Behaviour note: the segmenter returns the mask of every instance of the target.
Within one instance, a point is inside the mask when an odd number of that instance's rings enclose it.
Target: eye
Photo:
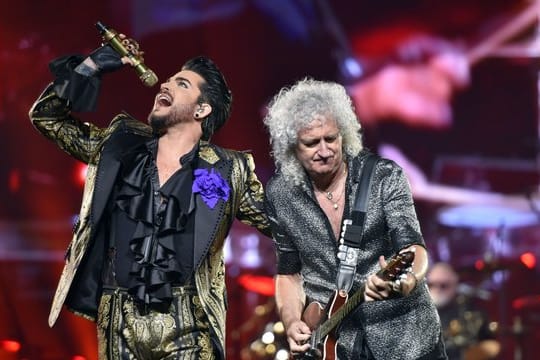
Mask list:
[[[177,82],[177,85],[180,87],[186,88],[186,90],[189,86],[190,85],[186,82],[188,81],[183,80],[181,80]]]
[[[336,141],[338,139],[339,135],[333,135],[335,136],[330,136],[325,138],[325,141],[328,143],[332,143]]]
[[[315,140],[311,141],[303,142],[304,146],[309,147],[307,148],[311,148],[316,147],[319,142],[318,140]]]

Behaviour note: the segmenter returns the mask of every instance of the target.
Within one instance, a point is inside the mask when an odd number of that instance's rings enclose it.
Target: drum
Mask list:
[[[509,259],[518,259],[524,252],[540,253],[540,229],[538,215],[532,212],[497,206],[477,205],[463,205],[461,206],[445,207],[440,209],[437,214],[439,229],[437,238],[432,250],[440,260],[449,262],[458,267],[474,265],[478,260]]]

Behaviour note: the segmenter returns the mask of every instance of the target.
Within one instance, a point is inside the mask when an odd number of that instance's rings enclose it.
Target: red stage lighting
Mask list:
[[[86,357],[79,355],[74,355],[71,360],[86,360]]]
[[[239,276],[238,283],[247,290],[260,294],[267,296],[274,296],[274,281],[273,277],[267,276],[262,276],[256,275],[247,274]]]
[[[534,254],[530,252],[526,252],[526,253],[521,254],[520,259],[521,263],[526,267],[529,269],[531,269],[535,268],[536,264],[536,258]]]
[[[85,183],[88,166],[87,164],[81,162],[77,162],[75,168],[74,175],[74,179],[76,184],[81,187],[84,186],[84,182]]]
[[[474,266],[476,270],[481,271],[485,268],[485,262],[482,260],[476,260],[474,264]]]
[[[12,169],[9,173],[8,187],[9,187],[10,192],[14,193],[19,191],[21,186],[21,180],[20,171],[17,169]]]
[[[21,347],[21,343],[15,340],[5,339],[4,340],[0,340],[0,347],[5,351],[11,353],[15,353],[19,351]]]

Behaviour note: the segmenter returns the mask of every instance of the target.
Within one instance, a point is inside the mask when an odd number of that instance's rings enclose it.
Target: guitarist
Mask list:
[[[308,299],[324,305],[340,297],[347,299],[347,293],[336,293],[336,279],[339,262],[337,255],[343,220],[350,218],[361,175],[369,151],[363,149],[359,124],[350,100],[343,86],[334,83],[305,79],[282,91],[272,100],[265,122],[270,134],[273,153],[278,171],[267,184],[267,211],[270,218],[278,257],[276,284],[276,301],[279,314],[285,326],[291,354],[296,357],[312,354],[309,341],[314,329],[301,319]],[[326,359],[446,359],[438,315],[427,290],[424,279],[427,266],[427,256],[408,183],[402,169],[391,160],[379,159],[374,166],[362,240],[358,249],[351,294],[365,285],[363,300],[340,324],[337,333],[337,344],[321,355]],[[385,259],[407,250],[414,250],[415,256],[411,271],[405,272],[395,281],[385,280],[374,274],[386,265]],[[335,309],[328,309],[329,318]]]

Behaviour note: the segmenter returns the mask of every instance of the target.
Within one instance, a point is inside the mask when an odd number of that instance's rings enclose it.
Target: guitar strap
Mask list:
[[[352,287],[362,239],[365,220],[373,174],[373,169],[377,161],[377,156],[370,153],[366,159],[362,171],[353,210],[351,213],[351,219],[344,219],[340,242],[338,249],[338,259],[340,260],[336,282],[337,282],[337,289],[340,294],[344,291],[348,293]]]

